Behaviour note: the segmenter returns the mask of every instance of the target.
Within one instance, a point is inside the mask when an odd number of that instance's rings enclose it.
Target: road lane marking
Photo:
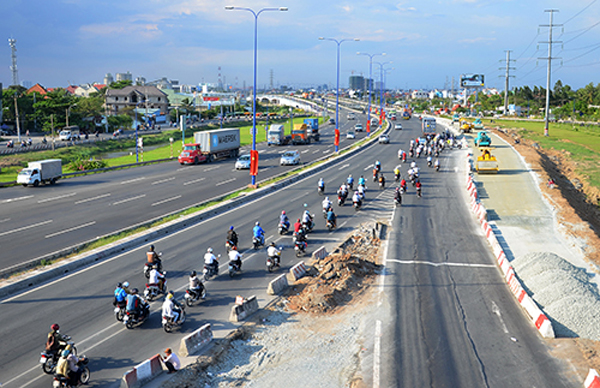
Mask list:
[[[308,149],[301,151],[301,153],[305,153],[309,152],[309,149]]]
[[[146,195],[147,194],[143,194],[141,195],[129,198],[119,201],[112,203],[112,205],[116,205],[124,203],[135,200],[141,198],[145,197]]]
[[[380,388],[380,364],[381,342],[381,330],[382,322],[379,320],[376,321],[375,335],[374,348],[373,381],[373,388]]]
[[[182,185],[185,185],[183,186],[195,183],[197,183],[204,180],[205,179],[204,177],[202,178],[197,179],[190,181],[186,182]]]
[[[498,267],[494,264],[487,264],[465,263],[451,263],[447,262],[443,263],[437,263],[425,261],[407,260],[402,260],[388,259],[387,262],[393,262],[401,264],[419,264],[428,265],[436,267],[446,266],[451,267],[462,267],[485,268],[495,268]]]
[[[121,185],[135,182],[140,181],[146,179],[146,177],[141,177],[137,178],[125,181],[120,182]]]
[[[350,164],[344,164],[344,165],[338,168],[338,170],[342,170],[350,166]]]
[[[155,206],[168,202],[178,199],[182,197],[180,194],[179,196],[177,196],[165,199],[161,201],[154,203],[151,205],[152,207]]]
[[[48,224],[53,222],[53,220],[49,220],[41,222],[38,223],[23,227],[15,229],[13,229],[9,231],[0,233],[0,236],[2,236],[14,233],[32,228],[43,225]]]
[[[313,154],[318,153],[321,151],[317,149],[318,150],[316,150],[312,152]]]
[[[168,178],[161,180],[156,181],[151,184],[153,185],[159,184],[170,181],[175,179],[175,177],[170,177],[172,178]]]
[[[206,168],[202,171],[206,172],[214,170],[219,168],[221,166],[215,166],[213,167]]]
[[[111,194],[109,193],[107,193],[105,194],[90,198],[81,200],[80,201],[76,201],[75,204],[79,204],[84,203],[98,199],[104,198],[110,196]]]
[[[185,166],[187,167],[182,167],[177,169],[176,172],[186,171],[186,170],[194,168],[194,166]]]
[[[45,236],[45,238],[50,238],[66,233],[93,225],[97,222],[95,221],[93,221],[88,223],[74,227],[67,229],[54,233],[50,234]]]
[[[373,166],[373,164],[372,164],[370,165],[369,165],[363,169],[363,171],[367,171],[367,170],[372,168]]]
[[[56,200],[73,196],[77,194],[78,193],[75,192],[71,193],[63,195],[56,197],[49,198],[43,199],[38,201],[38,203],[43,203],[52,201]]]
[[[323,151],[324,154],[331,152],[331,149],[326,149],[328,150]]]
[[[232,182],[236,180],[236,178],[232,178],[218,183],[215,185],[218,186],[226,184]]]
[[[501,315],[500,309],[499,308],[493,300],[492,303],[492,309],[493,313],[497,315],[503,328],[503,330],[505,334],[509,334],[509,332]]]
[[[28,195],[30,196],[26,196],[14,198],[3,200],[2,199],[1,203],[9,203],[13,202],[27,199],[35,197],[32,195]]]
[[[0,220],[0,224],[1,223],[5,222],[10,221],[10,218],[5,218],[7,219]]]

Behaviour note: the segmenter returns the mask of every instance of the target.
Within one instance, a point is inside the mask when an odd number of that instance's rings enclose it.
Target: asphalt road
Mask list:
[[[24,187],[13,187],[0,190],[0,249],[3,253],[0,259],[0,269],[4,269],[83,242],[160,217],[232,191],[244,188],[251,182],[248,170],[234,170],[235,159],[226,159],[211,164],[180,166],[176,161],[62,180],[56,186]],[[305,146],[268,147],[265,142],[257,145],[260,155],[258,181],[295,168],[291,166],[279,166],[279,155],[289,149],[298,149],[301,153],[301,163],[308,163],[333,152],[333,125],[323,124],[320,129],[321,141]],[[346,139],[345,132],[360,120],[341,121],[340,149],[365,137],[365,132],[357,133],[356,140]],[[241,153],[248,152],[250,147],[243,147]]]
[[[162,253],[170,288],[180,294],[186,285],[188,271],[201,268],[203,254],[208,245],[224,255],[224,238],[229,225],[235,225],[240,237],[242,250],[249,250],[252,225],[258,219],[266,232],[268,242],[274,240],[285,248],[280,271],[270,274],[265,269],[265,250],[245,252],[242,274],[231,279],[224,273],[207,284],[207,301],[187,309],[188,319],[181,330],[166,335],[160,327],[160,300],[152,304],[153,315],[141,326],[129,331],[115,320],[112,311],[112,291],[117,281],[129,280],[132,286],[141,288],[145,280],[142,274],[145,249],[137,249],[111,258],[24,293],[0,301],[0,315],[5,318],[0,333],[6,351],[0,355],[0,381],[3,387],[47,387],[51,380],[37,363],[50,323],[60,322],[62,332],[72,336],[81,352],[91,358],[92,387],[117,387],[124,372],[168,346],[177,349],[182,336],[209,322],[219,337],[236,326],[226,320],[236,295],[257,295],[261,306],[271,299],[266,293],[267,283],[300,260],[293,255],[290,236],[276,236],[279,212],[285,209],[292,218],[299,217],[305,206],[316,215],[317,230],[309,236],[310,252],[325,244],[329,250],[351,230],[365,220],[393,218],[387,271],[385,278],[386,302],[381,327],[381,386],[448,386],[569,386],[538,335],[506,288],[481,237],[477,234],[460,194],[460,183],[453,167],[463,163],[464,152],[456,150],[442,153],[442,172],[436,173],[423,166],[424,198],[417,199],[411,187],[401,208],[393,209],[392,188],[381,191],[369,187],[365,207],[357,212],[349,205],[337,209],[339,229],[331,233],[326,231],[321,213],[321,197],[316,194],[316,177],[299,181],[285,189],[153,242]],[[330,195],[350,172],[356,177],[369,174],[373,161],[380,160],[389,180],[397,163],[396,150],[418,134],[417,121],[404,122],[406,130],[391,132],[392,145],[372,145],[360,153],[322,172]],[[483,264],[460,267],[405,263],[399,261],[416,260],[420,262]],[[226,260],[221,259],[221,270],[225,270]]]

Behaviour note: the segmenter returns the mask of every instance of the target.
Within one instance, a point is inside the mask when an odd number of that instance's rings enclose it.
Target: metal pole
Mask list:
[[[138,131],[137,112],[137,108],[138,104],[136,104],[135,109],[135,124],[136,144],[136,163],[139,163],[138,150]]]
[[[553,16],[554,10],[550,10],[549,38],[548,47],[548,60],[547,71],[546,94],[545,113],[544,136],[549,136],[549,111],[550,93],[551,71],[552,49],[552,44],[553,22]]]
[[[336,134],[338,130],[339,132],[339,84],[340,62],[340,49],[342,41],[336,41],[337,45],[337,49],[336,74],[336,129]],[[338,150],[338,145],[335,145],[335,151],[337,154]]]
[[[253,117],[252,140],[252,150],[256,152],[256,94],[257,72],[257,33],[258,15],[252,11],[255,18],[254,39],[253,70]],[[253,186],[256,184],[256,176],[252,174],[252,180],[251,182]]]

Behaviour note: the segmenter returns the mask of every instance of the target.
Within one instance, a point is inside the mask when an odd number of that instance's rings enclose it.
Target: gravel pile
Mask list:
[[[548,252],[537,252],[527,254],[514,260],[511,264],[527,290],[552,321],[557,336],[566,337],[578,337],[595,340],[600,340],[600,293],[595,284],[589,281],[589,277],[585,270],[576,267],[558,255]]]

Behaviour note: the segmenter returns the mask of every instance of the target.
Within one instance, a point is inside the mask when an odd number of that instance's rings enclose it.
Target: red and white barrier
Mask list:
[[[600,388],[600,376],[596,370],[594,369],[590,369],[586,378],[584,382],[584,387],[587,388]]]
[[[321,246],[320,248],[313,252],[312,256],[313,260],[316,259],[322,259],[326,257],[327,256],[327,252],[325,246]]]
[[[163,371],[159,356],[158,354],[141,363],[128,372],[126,372],[122,379],[121,386],[123,388],[131,388],[138,387],[150,380]]]
[[[293,277],[295,281],[296,281],[301,278],[305,275],[307,270],[304,262],[302,261],[290,268],[290,273]]]

